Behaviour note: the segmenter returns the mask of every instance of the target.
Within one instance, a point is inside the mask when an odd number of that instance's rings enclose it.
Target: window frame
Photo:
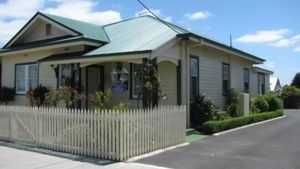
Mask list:
[[[265,78],[266,74],[264,73],[258,73],[257,76],[258,91],[257,91],[259,95],[264,95],[266,90],[266,76]]]
[[[135,100],[137,99],[142,99],[142,93],[140,97],[140,98],[137,97],[139,96],[135,93],[135,89],[136,81],[135,83],[136,77],[135,79],[134,73],[136,69],[137,66],[141,66],[143,64],[140,64],[130,63],[130,72],[129,79],[130,77],[129,82],[130,80],[129,85],[130,85],[129,87],[130,99],[135,99]],[[141,84],[139,85],[142,85],[142,79],[140,79],[141,83],[140,81]]]
[[[25,63],[21,63],[15,64],[15,70],[14,77],[15,75],[14,82],[15,94],[18,95],[26,95],[29,89],[29,66],[35,65],[37,66],[36,79],[36,87],[38,86],[39,82],[39,64],[36,62],[29,62]],[[18,87],[17,72],[17,67],[20,66],[25,66],[25,91],[18,91]]]
[[[244,91],[245,93],[249,93],[250,91],[250,69],[248,68],[244,68],[243,77],[244,75]],[[246,79],[245,74],[247,72],[248,72],[248,76]],[[246,82],[247,84],[247,90],[246,87]]]
[[[223,61],[221,69],[223,70],[221,70],[222,74],[222,94],[223,96],[227,96],[228,93],[230,89],[231,84],[230,79],[231,78],[230,74],[231,76],[230,65],[229,63],[224,63]],[[223,67],[226,66],[228,66],[228,81],[227,79],[228,83],[227,81],[228,84],[228,88],[225,92],[224,87],[224,80],[225,82],[224,75],[224,71]]]
[[[200,70],[199,72],[200,67],[200,63],[199,58],[198,56],[190,55],[189,66],[190,75],[189,76],[190,86],[189,84],[190,91],[189,89],[190,95],[190,99],[191,99],[195,98],[193,97],[199,95],[200,91],[200,86],[199,88],[200,81],[199,83],[200,75]],[[196,72],[197,74],[196,79],[197,85],[195,86],[197,86],[196,90],[198,91],[193,92],[192,89],[192,72],[191,67],[192,59],[195,59],[197,62],[197,72]],[[194,93],[196,94],[193,94]]]
[[[57,89],[59,89],[65,87],[70,87],[74,88],[75,86],[76,85],[74,79],[75,81],[74,67],[76,66],[73,64],[62,64],[58,65],[58,72],[57,85]],[[61,74],[62,65],[70,65],[71,67],[71,81],[72,79],[71,83],[73,83],[69,86],[63,85],[62,87],[61,82],[61,76],[62,72]]]

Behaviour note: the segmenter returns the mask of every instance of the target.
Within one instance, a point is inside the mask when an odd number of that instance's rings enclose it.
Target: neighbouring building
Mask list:
[[[280,81],[278,77],[270,77],[270,91],[274,92],[275,93],[280,93],[282,88]]]

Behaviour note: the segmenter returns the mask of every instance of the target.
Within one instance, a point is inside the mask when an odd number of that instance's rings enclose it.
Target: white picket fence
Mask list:
[[[8,106],[0,106],[0,140],[23,142],[33,144],[39,147],[64,152],[98,158],[110,159],[111,160],[122,161],[132,157],[156,150],[185,142],[186,112],[185,106],[163,106],[153,109],[147,109],[129,110],[125,112],[108,111],[99,112],[87,110],[82,110],[54,108],[39,108]]]

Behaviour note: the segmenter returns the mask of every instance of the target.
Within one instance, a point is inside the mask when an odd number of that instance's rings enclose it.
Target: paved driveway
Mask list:
[[[138,161],[140,163],[150,164],[160,166],[179,169],[300,169],[300,110],[289,110],[285,112],[287,116],[286,118],[255,126],[219,136],[208,137],[204,139],[187,146],[173,150]]]

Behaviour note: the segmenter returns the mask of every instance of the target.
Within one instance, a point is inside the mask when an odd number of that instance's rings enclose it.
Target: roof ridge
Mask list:
[[[38,13],[48,16],[46,15],[50,15],[56,17],[60,17],[61,18],[70,20],[86,24],[88,24],[99,27],[100,28],[104,26],[102,25],[100,25],[89,22],[84,21],[80,20],[67,17],[66,17],[59,15],[52,14],[44,12],[40,12],[40,10]]]
[[[117,24],[124,22],[125,22],[137,19],[144,17],[145,17],[145,15],[143,16],[134,17],[126,19],[111,23],[107,24],[102,26],[103,28],[109,26]]]

